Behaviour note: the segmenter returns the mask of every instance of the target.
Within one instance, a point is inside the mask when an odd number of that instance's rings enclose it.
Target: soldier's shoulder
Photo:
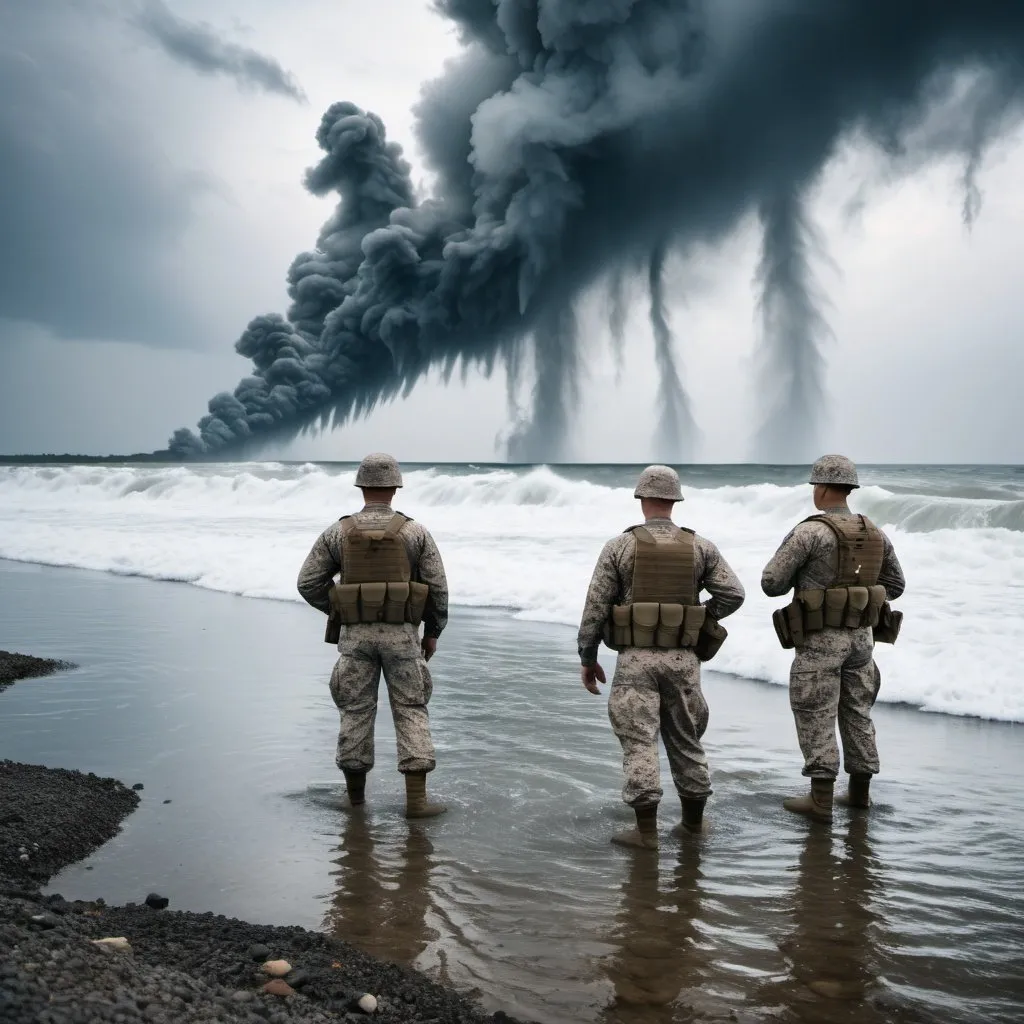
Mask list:
[[[404,536],[416,539],[424,539],[432,537],[430,532],[426,526],[404,513],[398,513],[405,517],[406,521],[401,528],[401,532]]]
[[[693,542],[695,549],[705,554],[719,553],[718,545],[710,539],[702,535],[692,530]]]
[[[613,559],[619,556],[627,549],[631,549],[635,542],[632,532],[627,530],[612,537],[605,542],[602,548],[601,555],[601,559]]]

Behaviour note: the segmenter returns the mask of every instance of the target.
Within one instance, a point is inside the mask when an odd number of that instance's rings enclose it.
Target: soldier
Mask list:
[[[350,804],[364,804],[366,775],[374,766],[374,729],[379,683],[382,672],[387,686],[396,732],[399,772],[405,776],[407,818],[433,817],[447,809],[426,799],[426,775],[435,768],[435,753],[430,733],[427,706],[433,689],[427,663],[447,622],[448,589],[443,564],[434,540],[425,528],[390,507],[397,488],[404,486],[399,465],[389,454],[368,454],[359,466],[354,484],[363,492],[363,510],[329,526],[315,542],[300,571],[297,584],[299,593],[310,605],[328,614],[328,641],[337,642],[340,656],[331,675],[330,690],[341,717],[336,762],[344,774]],[[421,641],[418,627],[422,620],[425,629]]]
[[[701,832],[706,797],[712,793],[706,757],[700,741],[710,716],[700,686],[700,663],[714,656],[727,633],[717,622],[737,610],[745,600],[743,586],[713,543],[671,522],[674,503],[683,501],[678,474],[668,466],[646,467],[634,491],[646,520],[605,544],[592,578],[578,636],[582,683],[594,695],[607,678],[597,659],[600,640],[619,653],[608,704],[611,725],[622,746],[625,781],[622,796],[636,813],[636,828],[613,836],[612,842],[623,846],[658,849],[657,808],[662,796],[658,747],[659,729],[665,744],[674,782],[682,803],[682,822],[674,831]],[[698,603],[702,589],[712,596],[704,605]]]
[[[866,516],[852,514],[846,499],[859,484],[855,463],[840,455],[826,455],[814,463],[810,475],[814,505],[821,513],[801,522],[791,531],[764,570],[761,583],[764,594],[774,598],[794,589],[794,601],[773,615],[782,647],[797,648],[790,674],[790,698],[800,747],[805,759],[803,774],[812,780],[809,794],[784,800],[786,810],[826,822],[832,818],[834,782],[839,771],[839,752],[836,740],[837,719],[849,781],[848,792],[839,802],[860,809],[868,807],[870,778],[880,770],[871,713],[880,685],[880,674],[873,660],[874,641],[895,642],[902,616],[887,604],[904,593],[904,576],[890,540]]]

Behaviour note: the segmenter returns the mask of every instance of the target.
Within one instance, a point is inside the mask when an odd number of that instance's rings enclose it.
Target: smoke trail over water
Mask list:
[[[652,457],[664,463],[685,462],[692,458],[697,429],[690,412],[689,405],[676,364],[672,333],[668,323],[665,306],[663,273],[666,254],[665,244],[657,243],[651,255],[648,279],[650,295],[650,318],[655,340],[655,359],[659,374],[658,405],[659,419],[652,443]]]
[[[621,287],[646,266],[659,386],[659,439],[675,438],[681,454],[695,433],[672,347],[661,270],[665,254],[722,241],[751,213],[759,215],[765,238],[758,277],[766,345],[766,422],[759,439],[763,457],[783,457],[812,439],[821,393],[823,322],[812,286],[805,193],[847,138],[866,138],[881,146],[900,172],[942,155],[961,155],[969,197],[987,143],[1019,119],[1024,78],[1024,5],[995,0],[758,0],[437,0],[436,9],[459,25],[466,51],[426,88],[416,111],[418,138],[437,183],[432,197],[417,204],[407,164],[377,117],[345,102],[330,107],[316,135],[325,157],[306,176],[309,190],[341,200],[312,251],[295,258],[288,276],[292,305],[286,316],[257,316],[235,346],[254,366],[231,395],[216,395],[197,432],[178,430],[169,447],[180,456],[238,452],[309,429],[341,423],[409,390],[431,368],[506,366],[513,387],[531,365],[532,406],[508,439],[512,455],[552,460],[567,442],[584,356],[578,344],[575,308],[584,291],[611,280],[612,339],[629,348],[625,366],[648,350],[649,338],[625,338]],[[945,112],[939,129],[929,119],[939,105]]]

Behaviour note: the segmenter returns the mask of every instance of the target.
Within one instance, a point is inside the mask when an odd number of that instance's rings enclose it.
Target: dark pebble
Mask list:
[[[297,989],[309,983],[311,979],[309,971],[303,968],[295,968],[284,979],[290,986]]]
[[[269,947],[262,944],[257,943],[250,946],[247,952],[249,959],[259,963],[263,963],[270,959],[271,951]]]
[[[160,895],[156,893],[151,893],[146,896],[144,903],[148,906],[154,909],[165,909],[169,904],[169,898]]]
[[[140,782],[134,784],[131,788],[135,791],[140,791],[144,790],[144,784]]]
[[[165,799],[163,802],[164,805],[169,804],[173,801],[170,799]]]

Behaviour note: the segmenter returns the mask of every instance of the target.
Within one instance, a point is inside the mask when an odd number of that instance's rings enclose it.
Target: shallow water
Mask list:
[[[337,717],[326,687],[334,652],[322,642],[322,619],[301,605],[230,597],[182,585],[0,562],[0,647],[77,661],[77,671],[15,685],[0,697],[0,756],[106,774],[145,785],[140,806],[119,836],[86,862],[66,869],[50,886],[66,896],[137,902],[153,889],[171,897],[172,906],[331,930],[373,953],[410,964],[478,995],[485,1006],[540,1021],[593,1020],[648,1022],[763,1019],[812,1022],[1013,1021],[1024,1018],[1024,782],[1020,775],[1021,727],[939,716],[886,705],[876,711],[884,767],[870,816],[839,813],[830,831],[785,815],[778,800],[802,781],[785,691],[706,672],[705,689],[713,712],[707,742],[713,776],[709,834],[680,843],[667,835],[679,812],[674,793],[665,796],[660,856],[639,857],[608,845],[608,834],[631,818],[619,799],[618,748],[607,721],[604,697],[591,697],[578,684],[572,630],[484,613],[456,613],[431,666],[435,681],[432,717],[440,767],[430,782],[452,811],[430,823],[405,823],[386,700],[378,720],[378,766],[370,778],[370,806],[358,815],[337,810],[333,753]]]

